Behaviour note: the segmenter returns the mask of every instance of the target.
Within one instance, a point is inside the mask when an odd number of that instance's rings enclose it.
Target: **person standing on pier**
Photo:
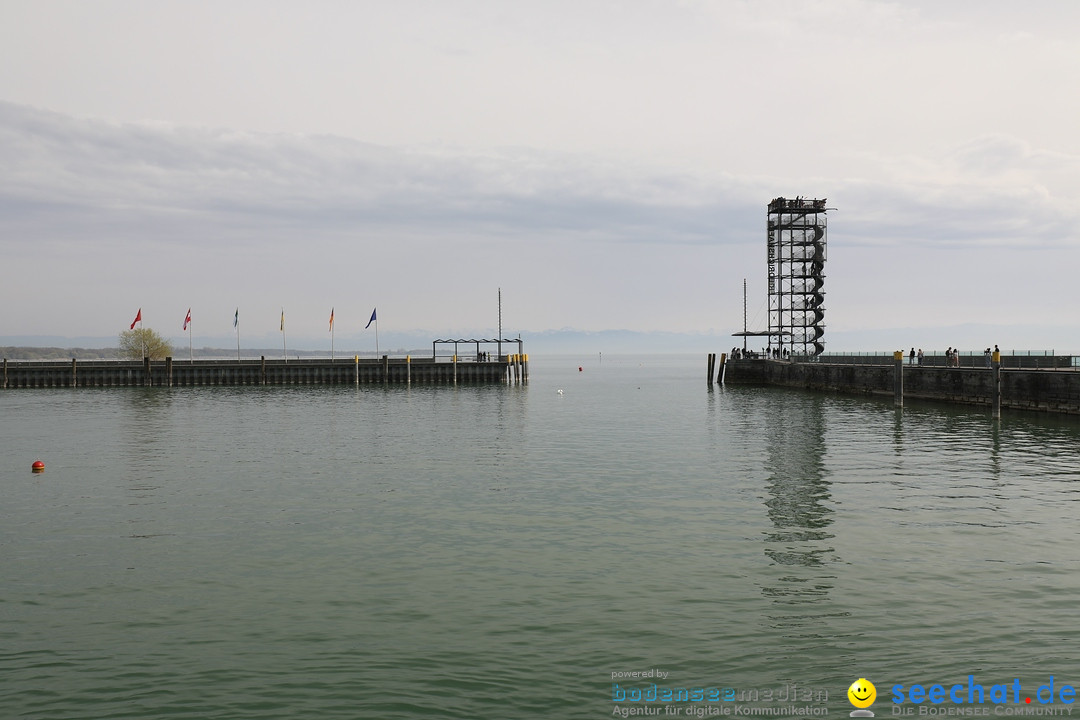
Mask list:
[[[909,365],[915,365],[916,351],[914,347],[912,347],[909,354]]]

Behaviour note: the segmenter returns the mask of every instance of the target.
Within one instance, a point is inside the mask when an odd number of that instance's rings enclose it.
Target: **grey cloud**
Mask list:
[[[724,200],[694,178],[674,176],[638,177],[578,159],[560,159],[515,151],[483,156],[450,156],[430,152],[390,149],[330,136],[264,135],[204,129],[110,124],[0,103],[0,158],[9,170],[0,182],[0,197],[9,223],[38,222],[47,215],[53,223],[82,222],[83,213],[129,215],[133,223],[155,222],[246,224],[253,228],[281,222],[319,228],[398,227],[454,228],[513,235],[558,232],[633,241],[669,239],[692,243],[715,242],[722,235]]]
[[[701,245],[762,242],[765,203],[776,195],[814,194],[838,208],[839,241],[873,245],[991,244],[1024,247],[1076,243],[1077,211],[1040,187],[985,179],[989,172],[1026,163],[1053,166],[1061,176],[1076,171],[1076,159],[1037,153],[1007,137],[985,138],[958,149],[943,162],[962,169],[941,173],[961,180],[909,179],[751,178],[658,171],[580,157],[513,147],[485,153],[382,147],[340,137],[250,133],[204,128],[117,124],[77,118],[0,102],[0,206],[9,238],[40,242],[97,228],[159,242],[184,241],[259,243],[281,232],[319,233],[327,239],[364,232],[391,233],[402,239],[429,235],[612,244]]]

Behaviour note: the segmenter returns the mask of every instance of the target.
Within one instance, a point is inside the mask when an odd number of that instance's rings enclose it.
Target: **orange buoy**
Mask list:
[[[42,473],[45,467],[43,461],[37,460],[32,463],[32,473]]]

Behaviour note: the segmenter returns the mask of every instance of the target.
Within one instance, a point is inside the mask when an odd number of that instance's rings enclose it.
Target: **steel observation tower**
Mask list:
[[[824,265],[826,258],[827,230],[826,199],[792,198],[778,197],[769,202],[767,220],[768,238],[767,242],[769,329],[769,348],[780,357],[814,357],[824,352]]]

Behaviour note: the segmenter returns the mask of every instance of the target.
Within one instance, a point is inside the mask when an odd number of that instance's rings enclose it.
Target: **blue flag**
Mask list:
[[[234,317],[234,328],[237,327],[238,323],[238,309],[237,307]]]
[[[376,309],[374,309],[368,322],[364,329],[366,329],[370,327],[371,323],[376,321]]]

